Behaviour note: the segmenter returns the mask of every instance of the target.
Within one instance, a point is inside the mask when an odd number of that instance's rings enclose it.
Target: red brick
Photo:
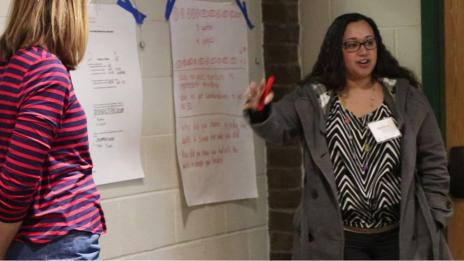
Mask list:
[[[277,1],[275,2],[262,2],[262,15],[264,23],[298,23],[298,2],[285,2]]]
[[[291,253],[289,252],[285,253],[271,253],[270,256],[270,260],[291,260]]]
[[[297,60],[298,60],[298,45],[294,44],[268,44],[270,45],[266,45],[266,47],[264,50],[264,55],[266,58],[266,62],[269,64],[279,64],[292,63]]]
[[[294,212],[285,212],[270,210],[269,217],[269,226],[271,227],[275,230],[281,231],[285,231],[291,233],[294,231],[293,224],[293,220]]]
[[[267,157],[268,161],[267,163],[268,167],[297,167],[301,166],[302,159],[301,150],[299,147],[292,146],[286,147],[288,146],[283,146],[279,147],[267,147]]]
[[[301,193],[301,189],[293,189],[291,190],[269,190],[269,205],[271,209],[294,210],[299,205],[300,201]]]
[[[294,63],[278,64],[273,64],[268,62],[265,56],[265,65],[266,75],[275,75],[276,77],[276,83],[281,84],[295,84],[300,80],[301,74],[300,65],[299,67],[298,61],[292,62]]]
[[[289,233],[284,233],[274,232],[270,234],[271,248],[274,251],[289,251],[290,253],[293,243],[293,235]]]
[[[267,173],[268,181],[268,185],[270,189],[293,189],[301,187],[302,172],[301,168],[297,167],[295,168],[268,168]]]
[[[273,44],[277,43],[288,44],[299,44],[299,33],[300,29],[298,24],[264,24],[264,33],[263,37],[264,39],[264,44]]]
[[[270,255],[271,260],[289,260],[291,256],[291,251],[293,240],[292,232],[293,228],[292,221],[293,211],[299,204],[301,193],[301,165],[302,157],[299,143],[296,139],[286,146],[276,146],[267,144],[268,179],[269,207]],[[298,50],[300,30],[299,23],[299,0],[262,0],[264,65],[266,75],[275,75],[277,79],[274,90],[277,100],[294,90],[301,77],[301,70],[299,65]]]

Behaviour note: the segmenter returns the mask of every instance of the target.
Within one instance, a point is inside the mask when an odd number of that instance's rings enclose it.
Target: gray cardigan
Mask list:
[[[400,259],[451,259],[445,238],[442,231],[452,213],[452,202],[448,196],[449,186],[446,153],[438,126],[432,110],[424,94],[418,89],[413,87],[405,80],[383,79],[384,101],[392,111],[402,135],[400,160],[402,181],[401,187],[400,226],[399,238],[400,242]],[[295,91],[270,106],[268,117],[257,122],[249,111],[245,113],[255,132],[269,142],[282,145],[294,137],[300,137],[304,153],[304,185],[300,206],[295,214],[295,232],[293,250],[293,259],[344,259],[344,239],[343,222],[337,195],[337,189],[325,135],[326,131],[325,123],[328,109],[336,97],[322,85],[307,85],[298,87]]]

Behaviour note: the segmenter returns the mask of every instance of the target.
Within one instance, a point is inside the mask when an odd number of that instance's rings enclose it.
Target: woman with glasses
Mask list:
[[[13,0],[8,24],[0,40],[0,244],[0,259],[36,260],[41,259],[78,259],[92,260],[100,258],[99,236],[106,230],[99,194],[92,176],[92,163],[89,152],[86,117],[74,91],[69,71],[74,69],[82,59],[85,52],[87,41],[87,0]]]
[[[452,211],[452,205],[448,196],[449,180],[445,150],[434,114],[413,73],[400,65],[383,44],[378,28],[372,19],[357,13],[339,15],[328,29],[317,60],[312,71],[293,92],[275,103],[271,103],[273,96],[272,92],[264,98],[265,108],[261,111],[257,110],[264,84],[251,83],[246,94],[245,114],[255,131],[269,142],[283,144],[295,137],[300,138],[304,153],[304,184],[300,206],[295,214],[294,259],[451,259],[443,232]]]

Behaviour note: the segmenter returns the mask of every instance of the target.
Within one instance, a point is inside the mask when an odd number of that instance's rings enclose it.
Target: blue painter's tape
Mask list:
[[[173,10],[175,3],[176,0],[167,0],[166,4],[165,15],[165,19],[168,20],[169,20],[171,14]]]
[[[136,8],[134,6],[131,1],[132,0],[118,0],[117,3],[119,6],[131,13],[134,17],[136,21],[136,23],[140,25],[143,24],[144,20],[146,17],[146,15],[141,12]]]
[[[249,17],[246,4],[243,0],[243,3],[242,0],[236,0],[236,2],[240,9],[242,13],[243,14],[247,24],[250,30],[254,28],[254,25]]]

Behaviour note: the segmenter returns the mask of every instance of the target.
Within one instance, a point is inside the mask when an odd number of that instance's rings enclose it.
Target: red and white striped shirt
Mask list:
[[[106,226],[100,202],[100,196],[92,177],[92,163],[89,151],[86,116],[74,92],[69,72],[57,57],[41,48],[20,49],[7,61],[0,61],[0,221],[10,223],[24,221],[15,239],[42,244],[47,243],[74,230],[101,233],[105,232]]]

